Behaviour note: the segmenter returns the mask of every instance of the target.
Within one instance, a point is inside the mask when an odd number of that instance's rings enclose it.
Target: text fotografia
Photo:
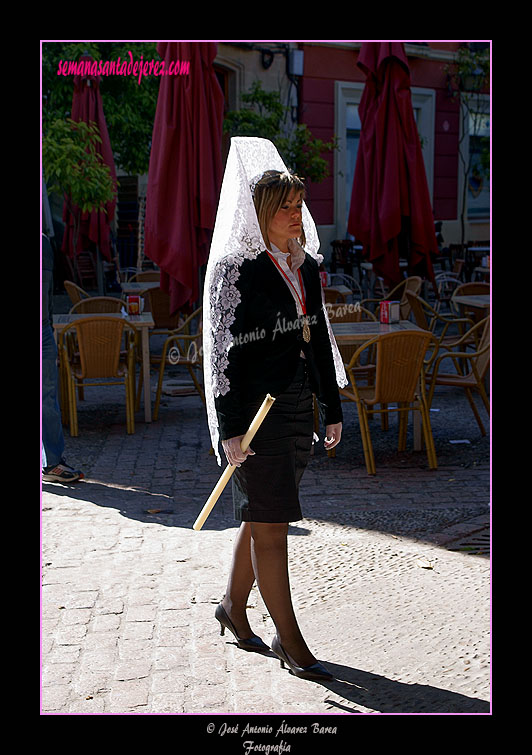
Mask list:
[[[288,725],[284,720],[278,727],[270,725],[253,725],[248,723],[241,728],[239,723],[232,725],[225,723],[221,724],[216,731],[219,736],[236,735],[242,738],[257,735],[268,735],[277,739],[282,736],[313,735],[337,735],[337,726],[324,726],[316,722],[309,725],[299,726]],[[257,742],[252,739],[243,739],[242,744],[244,755],[251,755],[256,752],[265,753],[269,755],[291,752],[291,745],[283,739],[274,744],[266,744]],[[207,727],[207,731],[212,734],[215,730],[215,725],[211,723]]]
[[[129,59],[121,60],[120,55],[116,61],[88,60],[73,61],[59,60],[57,74],[62,76],[75,75],[83,77],[94,76],[108,76],[117,75],[138,77],[138,84],[143,76],[163,76],[167,75],[174,76],[190,75],[190,61],[171,61],[167,67],[165,61],[151,60],[143,60],[143,55],[140,56],[140,61],[134,60],[131,51],[128,51]]]

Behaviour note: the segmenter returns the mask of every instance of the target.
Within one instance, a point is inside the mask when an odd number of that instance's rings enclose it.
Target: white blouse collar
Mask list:
[[[283,252],[271,242],[271,250],[274,255],[280,255],[284,258],[288,257],[290,253],[288,252]]]

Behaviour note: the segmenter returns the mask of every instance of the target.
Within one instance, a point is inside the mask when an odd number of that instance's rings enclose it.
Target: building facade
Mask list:
[[[327,142],[336,137],[338,148],[324,156],[329,162],[329,176],[322,182],[309,185],[308,203],[319,230],[325,259],[332,240],[346,238],[347,223],[360,128],[358,109],[366,78],[356,62],[363,42],[349,41],[300,41],[290,42],[219,43],[215,66],[224,91],[228,111],[241,107],[241,96],[258,79],[266,91],[279,91],[282,102],[289,108],[292,123],[306,123],[314,137]],[[422,147],[435,221],[442,221],[442,234],[446,245],[460,242],[462,233],[462,211],[465,205],[465,242],[483,240],[490,238],[490,202],[489,179],[481,171],[464,169],[470,158],[475,162],[481,138],[489,136],[489,93],[485,92],[477,100],[479,113],[464,113],[452,93],[449,68],[456,59],[459,48],[470,43],[435,41],[419,43],[404,42],[410,70],[412,101]],[[226,135],[223,148],[227,151],[229,139]],[[489,43],[479,43],[476,47],[489,47]]]

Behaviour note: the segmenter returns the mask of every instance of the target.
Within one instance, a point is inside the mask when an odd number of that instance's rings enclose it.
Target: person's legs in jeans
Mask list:
[[[51,326],[47,325],[42,332],[42,439],[45,457],[43,461],[43,466],[51,467],[60,463],[63,457],[64,449],[64,438],[58,396],[58,381],[57,348]]]

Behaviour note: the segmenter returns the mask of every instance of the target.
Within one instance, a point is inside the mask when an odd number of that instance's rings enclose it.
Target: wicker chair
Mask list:
[[[410,305],[412,314],[416,323],[419,327],[432,333],[434,337],[434,343],[436,347],[434,353],[434,357],[440,348],[452,348],[458,341],[462,345],[465,331],[473,327],[475,323],[471,318],[453,316],[445,316],[438,313],[430,304],[414,293],[407,291],[405,295]],[[474,339],[477,335],[477,331],[472,331],[468,343],[472,343],[476,346],[479,341]],[[459,328],[459,334],[448,334],[449,328],[455,325]],[[436,332],[437,327],[439,332]]]
[[[123,300],[113,297],[89,297],[79,301],[71,307],[69,314],[81,314],[85,315],[102,314],[120,313],[123,306],[125,306]],[[67,336],[66,342],[70,360],[75,361],[78,359],[76,341],[74,332],[70,332]],[[83,383],[83,379],[77,380],[78,396],[79,400],[84,400]]]
[[[325,306],[330,323],[351,322],[376,321],[375,315],[370,311],[362,307],[358,304],[333,304],[329,303]],[[352,373],[356,376],[359,381],[364,379],[369,383],[373,378],[375,370],[375,347],[366,351],[364,364],[358,363],[351,366]],[[346,344],[338,343],[337,345],[345,367],[349,364],[354,353],[359,347],[355,344]],[[327,455],[333,459],[336,455],[336,448],[327,452]],[[317,408],[315,404],[315,431],[318,432]]]
[[[84,299],[91,297],[86,291],[72,281],[65,280],[63,284],[67,293],[73,305]]]
[[[461,387],[465,392],[482,435],[487,434],[472,395],[473,390],[477,388],[489,417],[490,407],[489,400],[484,385],[484,381],[488,372],[490,361],[490,316],[474,325],[474,330],[480,332],[481,336],[476,351],[468,352],[463,349],[456,351],[449,351],[440,355],[434,360],[431,373],[427,373],[426,380],[428,387],[428,405],[431,406],[435,389],[437,385]],[[442,361],[449,358],[453,360],[456,371],[455,373],[443,373],[440,368]],[[470,330],[462,340],[454,344],[455,348],[464,344],[471,332]],[[469,366],[464,368],[464,364]]]
[[[347,373],[352,387],[339,389],[342,396],[356,402],[358,413],[366,467],[369,475],[376,475],[376,470],[368,420],[374,413],[391,412],[399,412],[399,430],[398,451],[405,451],[408,413],[411,409],[420,412],[429,467],[433,469],[438,468],[430,421],[429,408],[425,392],[424,357],[432,337],[430,333],[417,331],[402,331],[376,336],[358,348],[347,367]],[[375,385],[362,387],[358,384],[351,367],[356,364],[363,351],[376,345],[376,360]],[[397,407],[389,408],[389,404],[397,403]]]
[[[90,298],[80,300],[71,307],[69,314],[100,314],[119,313],[124,305],[124,300],[114,297],[104,297],[88,297]]]
[[[400,300],[400,316],[403,320],[408,319],[410,312],[410,306],[405,294],[408,291],[419,294],[422,284],[422,279],[418,276],[412,276],[405,279],[391,290],[387,295],[380,298],[366,298],[361,301],[361,305],[367,308],[371,308],[376,311],[381,301],[386,300]]]
[[[456,287],[451,297],[450,304],[451,311],[461,316],[468,316],[476,322],[478,322],[484,319],[484,315],[477,310],[473,309],[469,310],[465,307],[460,307],[455,303],[454,298],[457,296],[465,296],[486,295],[490,295],[490,284],[485,282],[468,282]]]
[[[448,304],[456,286],[463,283],[462,274],[464,263],[464,259],[456,259],[454,263],[453,268],[450,272],[440,272],[435,275],[435,281],[437,289],[437,299],[436,306],[438,312],[442,304]]]
[[[76,387],[96,385],[124,385],[126,393],[126,417],[128,434],[134,433],[134,398],[136,329],[122,318],[114,318],[102,316],[94,316],[81,319],[69,325],[61,332],[60,347],[61,359],[66,381],[71,436],[78,436],[78,425],[76,395]],[[65,344],[70,331],[75,331],[78,353],[74,359],[70,357]],[[126,347],[125,352],[121,350],[124,334]],[[86,383],[85,380],[98,380],[98,383]]]
[[[454,260],[453,268],[452,269],[451,274],[459,278],[461,278],[463,271],[465,261],[466,260],[458,258]]]
[[[351,297],[356,300],[361,300],[363,296],[360,284],[351,276],[339,273],[330,273],[330,280],[329,285],[334,288],[337,285],[344,285],[352,291]]]
[[[324,300],[326,304],[346,303],[346,295],[334,287],[327,287],[323,288]]]
[[[202,307],[200,307],[189,315],[179,328],[175,329],[164,342],[161,354],[150,354],[150,363],[158,366],[158,379],[153,417],[154,421],[158,419],[165,371],[166,367],[172,365],[179,365],[187,368],[195,387],[204,405],[206,404],[203,389],[195,373],[196,368],[202,372]],[[136,409],[139,405],[143,382],[143,375],[141,371],[137,390]],[[190,332],[192,326],[196,325],[194,334]]]
[[[371,311],[356,304],[326,303],[326,309],[330,323],[349,322],[376,321],[376,317]],[[358,347],[356,344],[343,344],[339,343],[338,348],[342,357],[344,364],[349,364],[352,356]],[[367,373],[368,365],[372,366],[372,358],[368,352],[368,364],[363,367],[359,365],[352,367],[356,374],[360,375]]]
[[[450,304],[454,290],[463,283],[458,276],[452,273],[440,273],[435,278],[437,290],[437,295],[435,305],[435,310],[439,313],[444,305],[450,309]]]
[[[490,295],[490,284],[485,282],[469,282],[467,283],[462,283],[454,292],[454,296],[477,295]]]
[[[150,335],[171,334],[174,330],[180,326],[180,313],[170,314],[170,295],[159,288],[152,288],[147,290],[142,294],[147,298],[148,309],[151,313],[156,327],[150,330]]]

